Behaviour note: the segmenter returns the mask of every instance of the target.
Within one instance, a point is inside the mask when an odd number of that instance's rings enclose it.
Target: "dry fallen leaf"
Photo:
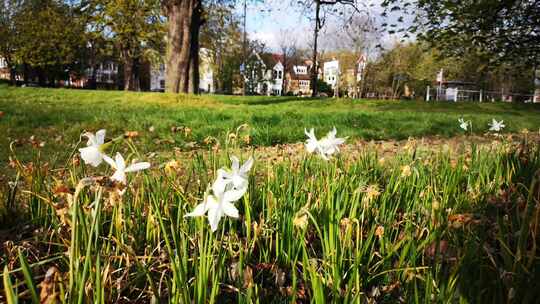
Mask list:
[[[41,283],[40,303],[45,304],[51,304],[57,302],[58,292],[56,289],[56,285],[57,275],[60,273],[56,267],[52,267],[48,269],[44,279]]]
[[[127,138],[134,138],[139,136],[139,132],[137,131],[126,131],[124,135]]]
[[[380,238],[384,235],[384,230],[385,230],[383,226],[378,226],[375,231],[375,235]]]
[[[250,266],[246,266],[243,272],[243,286],[245,289],[249,288],[254,285],[253,278],[253,271]]]

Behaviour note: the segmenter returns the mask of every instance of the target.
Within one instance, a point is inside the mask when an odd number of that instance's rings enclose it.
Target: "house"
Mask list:
[[[165,91],[165,64],[161,63],[156,67],[152,66],[150,74],[150,90],[153,91]]]
[[[323,79],[326,83],[330,85],[333,90],[335,91],[339,90],[340,72],[340,65],[338,60],[334,58],[334,60],[326,62],[324,62],[323,67]]]
[[[118,83],[119,71],[119,64],[112,60],[107,60],[103,62],[96,65],[96,68],[91,67],[87,68],[82,76],[78,76],[74,74],[70,75],[65,85],[68,86],[82,88],[94,87],[91,81],[95,81],[95,88],[99,88],[112,89],[116,87]]]
[[[245,90],[246,94],[257,95],[281,95],[284,93],[283,89],[283,85],[285,74],[282,57],[280,55],[267,53],[260,54],[254,51],[247,59],[245,68],[241,67],[244,76]]]
[[[199,65],[199,73],[200,77],[199,88],[200,92],[205,93],[215,93],[214,79],[214,75],[212,67],[212,61],[211,54],[209,50],[205,48],[201,48],[199,55],[200,60]],[[166,73],[165,64],[162,63],[158,65],[153,65],[150,69],[150,90],[157,92],[164,92],[166,84]]]
[[[212,66],[213,59],[210,50],[201,47],[200,52],[199,72],[200,76],[199,89],[201,93],[215,93],[215,89],[214,74]]]
[[[286,89],[287,93],[290,93],[297,96],[306,96],[311,95],[312,91],[311,84],[311,67],[310,62],[306,61],[297,65],[293,65],[291,69],[287,74],[287,83],[288,85]]]
[[[4,79],[9,80],[10,78],[10,73],[8,65],[6,60],[2,57],[0,57],[0,79]]]
[[[341,80],[342,87],[341,90],[344,90],[344,94],[349,97],[356,98],[360,97],[361,92],[361,88],[360,84],[364,78],[366,66],[367,66],[367,61],[365,57],[361,55],[353,66],[355,68],[350,68],[345,71],[344,75]]]

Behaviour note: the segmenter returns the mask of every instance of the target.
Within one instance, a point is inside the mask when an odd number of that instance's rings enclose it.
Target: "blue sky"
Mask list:
[[[265,0],[264,3],[258,4],[248,1],[247,20],[247,30],[250,37],[264,42],[270,50],[276,50],[283,38],[282,35],[283,31],[287,31],[295,35],[290,39],[295,39],[300,47],[307,47],[312,38],[313,32],[313,25],[303,12],[301,12],[297,5],[295,0]],[[381,0],[367,0],[363,2],[367,5],[373,4],[371,11],[374,16],[378,16],[382,10],[380,7]],[[237,12],[239,16],[243,16],[243,1],[238,1]],[[385,34],[383,40],[389,43],[395,39]],[[324,30],[331,28],[331,24],[328,24]],[[322,33],[322,39],[324,42],[324,33]],[[325,47],[323,42],[323,48]]]

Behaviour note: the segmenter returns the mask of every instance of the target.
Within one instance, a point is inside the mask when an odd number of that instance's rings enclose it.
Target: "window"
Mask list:
[[[160,80],[160,88],[163,89],[165,88],[165,80]]]
[[[295,66],[294,69],[296,73],[297,74],[302,75],[306,75],[307,73],[307,67],[305,66]]]

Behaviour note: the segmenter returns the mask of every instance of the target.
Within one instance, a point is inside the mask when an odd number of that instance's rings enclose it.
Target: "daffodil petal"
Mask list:
[[[208,210],[208,219],[212,232],[215,232],[218,228],[219,223],[221,218],[223,214],[223,211],[220,209],[222,208],[212,208]]]
[[[239,213],[236,207],[232,204],[228,202],[223,202],[222,205],[222,207],[224,214],[228,216],[233,218],[237,218],[239,217]]]
[[[97,148],[93,146],[88,146],[90,147],[80,148],[79,150],[81,157],[85,163],[95,167],[99,166],[103,160],[103,156]]]
[[[125,161],[122,155],[118,152],[117,153],[115,157],[115,161],[117,170],[124,171],[125,169]]]
[[[220,170],[218,170],[218,175],[216,179],[212,185],[212,190],[215,195],[218,196],[222,195],[225,191],[226,187],[228,183],[228,180],[224,178],[223,173],[225,171]]]
[[[104,129],[100,129],[102,130],[97,131],[95,135],[95,141],[97,145],[101,145],[104,144],[106,134],[106,130]]]
[[[125,172],[122,170],[116,170],[114,174],[111,177],[111,179],[125,184],[127,183],[127,180]]]
[[[97,144],[95,135],[89,132],[87,132],[81,135],[88,138],[87,146],[95,146],[99,145]]]
[[[114,169],[118,169],[117,168],[115,161],[113,159],[106,155],[102,155],[103,159]]]
[[[139,171],[144,170],[150,168],[150,163],[146,162],[139,162],[141,163],[136,163],[129,166],[124,170],[126,173]]]
[[[233,202],[238,200],[242,198],[246,192],[247,191],[247,187],[243,187],[245,188],[235,189],[233,189],[228,191],[223,194],[223,201],[229,202]]]
[[[240,174],[247,174],[251,169],[254,163],[254,160],[251,156],[241,167],[239,171],[240,171]]]
[[[238,171],[240,167],[239,163],[239,159],[235,156],[230,156],[230,159],[232,163],[231,167],[234,172]]]

